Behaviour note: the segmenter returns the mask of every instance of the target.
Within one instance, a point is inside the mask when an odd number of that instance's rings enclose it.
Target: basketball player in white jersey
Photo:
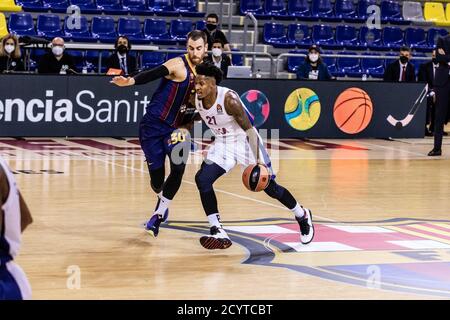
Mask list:
[[[31,299],[31,288],[26,276],[20,267],[12,261],[18,253],[21,242],[21,234],[28,225],[32,223],[32,218],[30,212],[17,187],[12,173],[9,169],[5,161],[0,156],[0,300],[12,300]]]
[[[250,120],[250,115],[237,94],[232,90],[216,85],[222,80],[222,71],[212,64],[202,63],[196,67],[197,75],[195,82],[196,93],[195,98],[195,106],[201,117],[206,124],[213,132],[215,136],[215,141],[211,146],[203,163],[195,178],[200,194],[202,204],[210,224],[210,235],[201,237],[200,242],[205,249],[227,249],[232,243],[221,224],[217,202],[213,186],[216,180],[229,171],[238,163],[246,167],[257,162],[257,158],[267,166],[272,175],[269,183],[264,192],[271,197],[276,199],[293,212],[300,227],[300,239],[303,244],[307,244],[312,241],[314,234],[311,211],[299,205],[290,192],[276,183],[271,166],[270,159],[263,145],[260,137]],[[254,156],[259,152],[259,157]]]

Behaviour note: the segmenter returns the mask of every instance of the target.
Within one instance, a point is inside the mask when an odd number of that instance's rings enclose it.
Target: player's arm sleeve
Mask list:
[[[146,70],[139,73],[133,77],[135,82],[135,85],[141,85],[169,75],[169,70],[165,65],[161,65],[159,66],[154,68],[150,70]]]

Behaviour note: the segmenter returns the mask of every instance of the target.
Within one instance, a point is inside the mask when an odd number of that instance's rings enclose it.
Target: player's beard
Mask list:
[[[204,55],[200,56],[202,57],[194,56],[189,56],[190,61],[195,65],[196,65],[200,64],[203,60]]]

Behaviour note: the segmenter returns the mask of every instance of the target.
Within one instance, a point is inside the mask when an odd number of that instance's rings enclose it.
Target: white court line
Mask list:
[[[411,151],[405,150],[401,150],[391,147],[384,146],[371,143],[363,141],[359,141],[359,143],[365,144],[371,146],[373,146],[390,150],[395,151],[402,153],[403,152],[412,154],[417,155],[422,157],[426,157],[426,154],[419,153]]]

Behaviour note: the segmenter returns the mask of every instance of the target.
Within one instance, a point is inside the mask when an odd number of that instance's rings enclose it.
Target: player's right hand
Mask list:
[[[130,77],[126,78],[122,76],[116,76],[109,82],[121,87],[133,85],[134,83],[134,79]]]

